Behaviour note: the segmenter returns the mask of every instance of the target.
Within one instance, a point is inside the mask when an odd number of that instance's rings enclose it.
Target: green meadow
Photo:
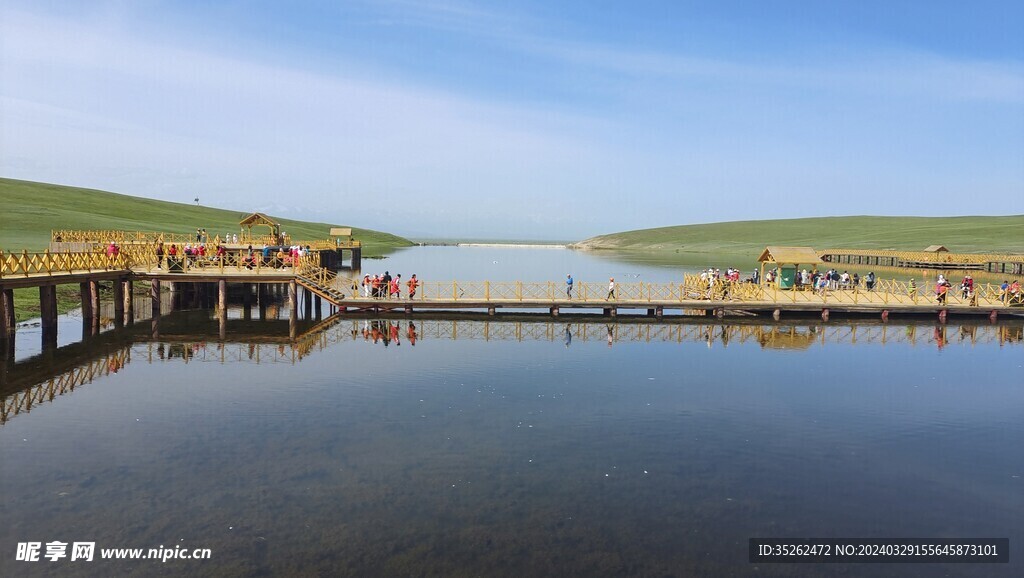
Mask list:
[[[109,229],[193,233],[197,227],[206,228],[211,235],[239,232],[239,221],[249,213],[185,204],[153,200],[97,190],[34,182],[0,178],[0,251],[45,250],[48,246],[52,229]],[[381,256],[395,248],[413,245],[409,240],[388,233],[353,227],[353,236],[364,243],[363,257]],[[330,228],[344,225],[277,219],[292,238],[303,239],[327,238]],[[19,322],[39,315],[38,291],[34,289],[15,289],[15,319]],[[58,286],[58,311],[64,313],[81,305],[78,285]]]
[[[639,251],[659,251],[732,254],[745,255],[757,253],[767,245],[808,246],[818,249],[834,248],[920,250],[932,244],[944,245],[954,252],[999,253],[1024,253],[1024,215],[1008,216],[908,217],[854,216],[730,222],[675,226],[629,231],[598,236],[575,243],[576,248]]]
[[[249,213],[195,205],[154,200],[97,190],[34,182],[0,178],[0,199],[4,208],[0,212],[0,249],[7,251],[47,249],[52,229],[112,229],[136,231],[156,231],[176,233],[194,233],[197,228],[204,228],[212,235],[239,232],[239,221]],[[364,244],[363,256],[381,255],[395,248],[413,245],[409,240],[388,233],[353,227],[353,236]],[[327,238],[330,228],[350,225],[309,222],[275,218],[283,228],[294,239]]]

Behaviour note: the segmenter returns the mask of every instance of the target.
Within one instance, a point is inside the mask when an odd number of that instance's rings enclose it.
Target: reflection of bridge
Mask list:
[[[536,341],[564,342],[568,331],[572,343],[590,341],[620,343],[718,343],[722,345],[755,343],[764,348],[803,349],[816,345],[839,344],[856,345],[901,343],[916,346],[944,346],[950,343],[1016,345],[1024,341],[1024,324],[961,325],[894,325],[885,323],[815,324],[712,323],[676,322],[608,323],[575,319],[571,321],[498,321],[474,319],[335,319],[319,331],[305,334],[298,345],[305,351],[320,350],[344,341],[382,342],[396,334],[401,341],[445,340]]]
[[[138,326],[111,332],[43,354],[23,362],[0,366],[0,424],[41,404],[122,369],[132,363],[298,363],[307,356],[349,341],[367,344],[385,344],[395,340],[409,344],[430,340],[543,341],[568,345],[586,343],[703,343],[710,347],[749,344],[772,349],[800,349],[835,344],[858,345],[894,343],[941,348],[951,344],[986,344],[1011,345],[1024,343],[1024,324],[896,325],[863,322],[843,324],[754,323],[744,322],[732,324],[680,321],[601,322],[577,319],[564,321],[540,320],[493,320],[486,317],[455,319],[357,319],[335,316],[308,328],[295,338],[289,337],[287,322],[232,322],[231,341],[218,341],[216,334],[202,334],[193,328],[190,333],[168,333],[153,337]]]
[[[297,363],[310,351],[301,347],[309,333],[321,331],[323,326],[305,322],[299,324],[307,331],[296,338],[289,337],[296,324],[287,321],[269,320],[262,321],[232,320],[207,326],[201,322],[207,312],[181,311],[163,317],[158,324],[140,323],[86,338],[82,341],[55,349],[46,349],[38,356],[16,363],[10,358],[0,361],[0,425],[14,416],[28,411],[45,401],[50,401],[98,378],[115,373],[133,361],[149,363],[170,362],[205,362]],[[221,341],[219,328],[225,327],[227,340]],[[153,334],[153,327],[161,328]]]

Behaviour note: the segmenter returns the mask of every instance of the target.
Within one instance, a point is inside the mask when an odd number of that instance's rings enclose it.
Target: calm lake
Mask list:
[[[38,327],[20,328],[15,359],[0,374],[6,413],[0,431],[0,576],[218,575],[383,576],[1024,576],[1024,321],[960,322],[789,319],[688,320],[525,315],[490,317],[449,314],[302,320],[296,340],[290,340],[286,307],[273,307],[268,319],[245,320],[235,306],[223,342],[211,310],[180,310],[165,315],[155,338],[147,320],[76,343],[83,333],[75,313],[61,319],[59,350],[40,354]],[[579,281],[672,281],[703,266],[753,268],[754,263],[630,261],[560,249],[417,247],[363,263],[363,273],[417,274],[422,280],[560,281],[570,272]],[[749,538],[1010,538],[1009,564],[750,564]],[[208,560],[99,560],[101,548],[210,548]],[[45,560],[46,542],[95,542],[95,560]],[[41,541],[40,562],[16,561],[17,544]]]

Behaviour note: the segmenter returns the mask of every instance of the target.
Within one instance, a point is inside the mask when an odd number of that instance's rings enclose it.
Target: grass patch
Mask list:
[[[577,248],[673,251],[711,253],[748,254],[759,252],[767,245],[808,246],[818,249],[836,248],[922,250],[929,245],[942,244],[954,252],[997,253],[1024,253],[1024,215],[1011,216],[899,217],[857,216],[733,222],[677,226],[631,231],[598,236],[576,243]]]
[[[20,288],[13,290],[15,307],[15,322],[20,323],[29,319],[40,317],[39,288]],[[79,285],[58,285],[56,290],[58,314],[63,314],[81,307],[81,297]]]
[[[49,246],[51,229],[111,229],[135,231],[157,231],[173,233],[194,233],[197,228],[205,228],[211,236],[239,232],[239,221],[249,213],[148,199],[96,190],[19,180],[0,178],[0,197],[4,205],[0,213],[0,249],[12,251],[43,250]],[[396,248],[413,245],[409,240],[387,233],[352,226],[354,237],[362,242],[364,256],[382,255]],[[330,228],[350,226],[275,218],[294,239],[326,239]]]

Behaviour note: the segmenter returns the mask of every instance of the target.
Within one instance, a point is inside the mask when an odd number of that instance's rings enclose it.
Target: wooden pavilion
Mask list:
[[[281,231],[280,224],[276,223],[269,217],[262,213],[257,212],[251,214],[238,223],[247,229],[246,239],[250,240],[253,239],[252,232],[252,227],[266,226],[270,230],[268,234],[276,240],[275,242],[280,242],[281,238]]]
[[[796,272],[800,265],[816,265],[824,262],[811,247],[799,247],[767,246],[759,257],[761,278],[764,279],[766,265],[771,265],[779,268],[779,273],[775,281],[781,289],[793,288]]]

